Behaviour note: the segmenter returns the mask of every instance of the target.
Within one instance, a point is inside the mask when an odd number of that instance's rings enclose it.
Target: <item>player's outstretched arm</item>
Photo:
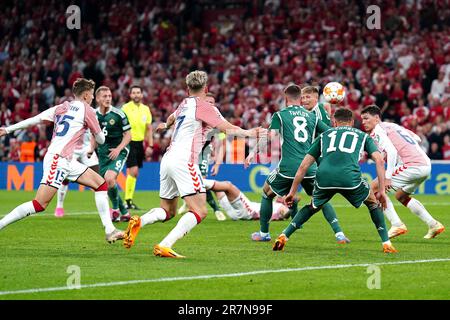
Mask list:
[[[228,135],[234,135],[240,137],[256,137],[258,133],[263,129],[261,128],[253,128],[248,130],[244,129],[241,128],[230,123],[226,120],[224,120],[215,127]]]
[[[385,208],[386,210],[387,202],[387,197],[385,191],[385,173],[384,162],[383,157],[379,151],[378,151],[371,153],[371,157],[374,161],[376,165],[376,169],[379,186],[378,197],[377,197],[381,204],[384,210]]]
[[[261,128],[261,129],[258,134],[258,138],[256,143],[245,160],[244,163],[244,167],[247,168],[253,160],[255,156],[259,153],[267,153],[267,148],[268,142],[270,138],[271,131]]]
[[[51,121],[53,122],[54,108],[56,107],[53,107],[33,117],[19,122],[10,126],[2,128],[4,130],[0,131],[0,136],[6,135],[11,133],[17,130],[24,129],[28,128],[28,127],[42,123],[44,121]]]
[[[293,201],[296,195],[298,188],[298,187],[302,181],[306,173],[309,168],[316,160],[312,155],[308,154],[307,154],[303,160],[300,166],[297,171],[293,182],[289,193],[285,198],[285,204],[288,206],[292,206]]]

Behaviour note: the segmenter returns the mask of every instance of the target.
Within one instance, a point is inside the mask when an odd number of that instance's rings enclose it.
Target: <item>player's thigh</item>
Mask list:
[[[51,201],[58,190],[57,188],[45,184],[41,184],[38,189],[35,198],[35,200],[39,202],[39,203],[42,207],[46,208]]]
[[[126,161],[127,168],[134,172],[136,171],[143,166],[143,161],[145,157],[145,155],[142,142],[132,141],[130,144],[130,152]]]
[[[301,183],[302,188],[303,188],[307,195],[311,196],[313,192],[314,188],[315,180],[312,178],[304,178]]]
[[[396,168],[392,177],[392,186],[394,191],[402,190],[408,194],[413,194],[418,187],[430,176],[431,170],[431,166],[423,166],[411,167],[404,166]]]
[[[100,175],[103,176],[109,171],[112,171],[116,173],[116,177],[122,171],[124,166],[125,166],[127,157],[127,152],[122,151],[117,158],[113,160],[108,157],[106,157],[100,161]]]
[[[373,192],[375,193],[379,191],[379,187],[378,178],[376,178],[371,182],[370,186]]]
[[[329,202],[337,192],[336,189],[322,189],[318,188],[317,184],[315,184],[314,187],[312,194],[311,200],[311,204],[313,208],[317,210],[317,209],[322,208],[325,204]]]
[[[164,157],[161,162],[160,167],[160,191],[159,195],[161,200],[165,200],[169,201],[179,197],[179,193],[176,182],[172,177],[172,171],[170,166],[170,162]]]
[[[266,180],[267,185],[269,186],[274,195],[281,197],[285,196],[285,195],[289,194],[292,185],[293,179],[290,179],[282,176],[275,170],[271,172]]]
[[[198,193],[185,196],[183,198],[190,211],[192,211],[198,214],[202,219],[206,217],[207,213],[206,202],[206,193],[202,192],[203,193]]]
[[[63,181],[67,179],[70,180],[69,178],[71,170],[71,161],[65,158],[61,157],[57,154],[53,154],[47,153],[44,158],[43,163],[43,175],[40,183],[58,189],[62,186]]]
[[[369,196],[375,194],[371,190],[367,181],[363,179],[361,183],[357,188],[349,190],[341,190],[340,192],[347,200],[349,202],[356,208],[358,208],[364,203],[365,203]]]
[[[99,188],[104,182],[105,184],[105,179],[102,177],[96,172],[89,168],[82,173],[82,174],[77,177],[75,181],[80,184],[91,188],[95,190]]]

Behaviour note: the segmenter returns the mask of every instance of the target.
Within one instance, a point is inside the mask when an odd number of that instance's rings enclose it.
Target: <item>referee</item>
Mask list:
[[[127,168],[127,173],[125,193],[125,198],[127,209],[140,209],[133,203],[133,197],[135,189],[137,177],[139,172],[139,168],[142,168],[144,159],[146,154],[151,154],[153,151],[152,118],[151,112],[149,107],[141,103],[143,96],[142,88],[137,85],[132,85],[130,89],[130,101],[122,106],[122,110],[126,115],[131,126],[131,132],[130,153],[126,162]],[[146,139],[148,143],[148,148],[144,151],[143,140]]]

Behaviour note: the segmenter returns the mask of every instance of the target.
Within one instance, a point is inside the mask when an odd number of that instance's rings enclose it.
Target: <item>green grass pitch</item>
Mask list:
[[[179,300],[216,299],[442,299],[448,299],[450,290],[450,234],[448,230],[433,240],[422,239],[428,228],[407,209],[394,203],[401,217],[409,228],[409,233],[392,241],[400,253],[393,255],[382,254],[380,241],[366,208],[355,209],[338,196],[333,201],[342,227],[352,242],[346,245],[337,245],[330,227],[319,212],[290,238],[284,252],[272,252],[270,243],[257,243],[250,241],[250,234],[259,228],[259,221],[217,221],[212,213],[189,234],[175,244],[174,249],[181,254],[186,255],[187,259],[165,259],[152,256],[152,249],[175,225],[180,216],[168,222],[147,226],[141,230],[134,247],[129,250],[123,248],[122,243],[109,244],[105,242],[101,222],[96,212],[93,193],[70,191],[66,198],[66,217],[58,219],[53,216],[55,199],[45,213],[26,218],[0,231],[0,299],[172,299]],[[450,228],[450,200],[448,196],[418,196],[435,218]],[[31,200],[35,193],[19,191],[0,191],[0,216],[4,216],[18,204]],[[136,192],[135,203],[146,208],[157,207],[159,200],[157,192]],[[71,266],[79,267],[81,288],[68,290],[67,283],[74,284]],[[273,239],[284,229],[288,221],[271,223],[271,234]],[[368,283],[377,286],[374,278],[378,274],[379,288],[369,289]],[[370,272],[371,264],[378,265],[380,271]],[[250,200],[258,200],[259,195],[249,193]],[[117,223],[118,228],[125,229],[126,223]]]

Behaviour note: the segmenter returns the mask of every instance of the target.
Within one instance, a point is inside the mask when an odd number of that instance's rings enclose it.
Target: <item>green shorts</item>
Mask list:
[[[329,201],[337,193],[339,193],[347,199],[355,208],[359,208],[363,203],[370,195],[370,189],[369,185],[366,180],[363,179],[361,183],[357,188],[353,189],[320,189],[315,183],[312,199],[312,205],[315,209],[321,207]]]
[[[281,197],[289,194],[292,184],[294,180],[293,178],[287,178],[283,176],[276,170],[271,172],[266,180],[271,189],[277,196]],[[305,178],[301,183],[301,185],[307,194],[307,195],[311,196],[313,192],[314,186],[314,178]]]
[[[108,156],[100,155],[99,158],[100,174],[103,178],[106,173],[109,170],[115,171],[116,173],[120,173],[122,170],[127,160],[128,155],[129,153],[127,149],[123,149],[115,160],[111,160]]]

